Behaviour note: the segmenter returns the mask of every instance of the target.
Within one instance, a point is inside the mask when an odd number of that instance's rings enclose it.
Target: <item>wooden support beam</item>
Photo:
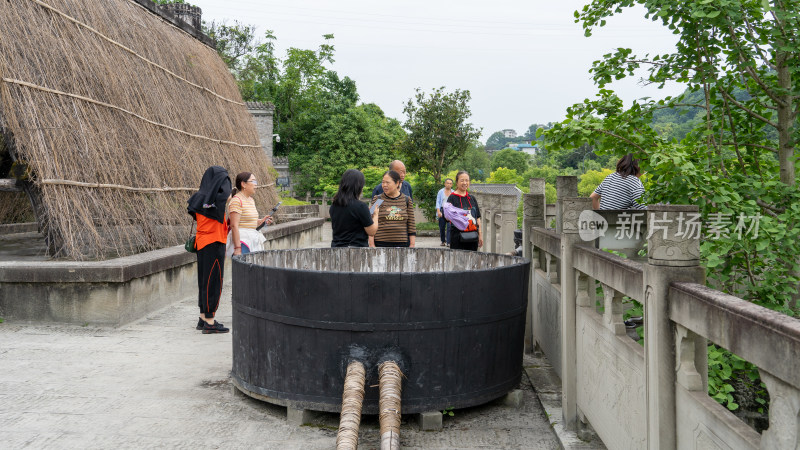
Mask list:
[[[19,192],[23,191],[22,187],[17,184],[17,180],[12,178],[13,179],[0,179],[0,192]]]

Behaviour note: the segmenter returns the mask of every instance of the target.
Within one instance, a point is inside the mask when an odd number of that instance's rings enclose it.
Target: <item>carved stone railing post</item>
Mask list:
[[[533,352],[535,343],[534,339],[533,326],[535,322],[536,309],[535,272],[540,266],[539,251],[532,246],[533,227],[545,228],[545,180],[541,178],[532,178],[529,182],[529,193],[523,195],[523,212],[522,241],[523,257],[531,259],[531,270],[528,305],[528,312],[526,320],[525,343],[525,352]]]
[[[548,253],[545,253],[545,270],[547,279],[549,283],[554,284],[560,284],[558,273],[558,269],[557,260],[554,256]]]
[[[800,447],[800,390],[775,377],[764,370],[760,370],[761,379],[765,384],[769,393],[770,400],[769,413],[769,428],[762,433],[760,449],[796,449]]]
[[[327,202],[327,192],[323,192],[321,202],[319,206],[319,216],[317,217],[325,218],[325,219],[329,218],[329,212]]]
[[[531,242],[533,227],[545,228],[545,212],[546,208],[545,185],[545,178],[532,178],[529,182],[529,187],[530,193],[523,196],[523,224],[522,228],[523,238],[523,257],[532,259],[532,247]]]
[[[578,181],[576,176],[557,176],[556,185],[557,192],[556,213],[556,230],[558,233],[562,233],[562,200],[566,198],[573,198],[577,197],[577,187]]]
[[[576,270],[576,305],[579,307],[594,307],[596,299],[595,285],[596,283],[594,279],[586,274]]]
[[[503,253],[503,233],[504,235],[503,218],[504,214],[496,211],[493,215],[494,233],[494,237],[493,244],[492,248],[494,253]]]
[[[604,299],[604,307],[603,322],[606,327],[616,335],[625,335],[626,333],[623,316],[622,297],[621,293],[620,293],[611,287],[601,283]]]
[[[491,194],[480,194],[480,199],[479,201],[481,208],[483,232],[483,237],[484,245],[482,250],[486,252],[494,252],[495,231],[494,217],[495,211],[494,202]]]
[[[707,365],[707,351],[700,352],[705,359],[705,364],[698,360],[697,344],[700,342],[705,350],[707,344],[705,339],[677,323],[675,327],[676,379],[677,383],[689,391],[706,391],[707,378],[702,374],[707,372],[702,369]]]
[[[670,283],[680,281],[703,284],[704,280],[704,269],[700,266],[699,231],[686,227],[686,219],[699,213],[697,206],[672,205],[651,205],[648,210],[648,262],[643,266],[644,292],[645,349],[647,406],[647,440],[649,449],[676,449],[676,411],[675,400],[676,360],[675,335],[669,317],[669,303],[668,292]],[[695,358],[703,351],[697,343],[703,340],[698,337],[695,341]]]
[[[573,265],[573,247],[583,241],[579,234],[579,216],[584,210],[591,209],[591,199],[587,198],[567,197],[560,197],[558,201],[560,209],[559,219],[561,239],[560,272],[561,280],[561,334],[562,376],[562,410],[565,429],[576,429],[578,420],[577,401],[577,331],[576,316],[577,296],[576,289],[577,279]]]
[[[503,195],[501,203],[503,214],[502,220],[503,220],[502,228],[503,227],[502,239],[503,243],[502,253],[514,252],[516,248],[514,242],[514,232],[518,227],[517,212],[519,204],[516,195]]]

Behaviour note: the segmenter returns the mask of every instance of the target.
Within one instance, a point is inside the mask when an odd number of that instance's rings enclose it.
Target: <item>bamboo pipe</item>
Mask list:
[[[401,401],[402,379],[403,375],[397,363],[393,361],[386,361],[379,366],[379,409],[380,413],[379,417],[381,438],[380,450],[400,450],[399,434],[399,430],[401,423]]]
[[[362,407],[365,390],[365,369],[362,363],[355,361],[348,365],[344,383],[343,396],[339,428],[337,436],[336,446],[337,450],[356,450],[358,443],[358,434],[360,423]]]

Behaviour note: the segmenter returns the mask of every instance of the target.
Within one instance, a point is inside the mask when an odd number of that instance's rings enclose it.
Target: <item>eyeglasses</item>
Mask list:
[[[258,184],[257,180],[248,180],[247,182],[252,184],[254,185],[258,185]]]

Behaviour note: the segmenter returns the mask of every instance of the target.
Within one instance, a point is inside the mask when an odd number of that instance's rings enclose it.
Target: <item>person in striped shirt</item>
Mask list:
[[[228,204],[228,212],[230,219],[230,229],[226,254],[228,257],[261,250],[266,239],[257,229],[263,223],[270,224],[274,222],[270,215],[260,218],[253,197],[258,183],[254,175],[249,172],[240,172],[235,179],[235,186]],[[244,245],[247,250],[242,250]]]
[[[593,209],[609,210],[626,209],[647,209],[646,205],[639,204],[637,200],[644,194],[644,187],[639,178],[641,174],[638,161],[634,159],[632,154],[627,154],[618,161],[615,172],[606,177],[590,196]]]
[[[379,206],[378,221],[378,228],[374,236],[370,238],[370,247],[415,247],[416,233],[414,206],[411,198],[401,192],[402,178],[398,172],[391,170],[384,174],[382,182],[383,193],[373,197],[370,206],[374,205],[379,198],[384,202]]]

